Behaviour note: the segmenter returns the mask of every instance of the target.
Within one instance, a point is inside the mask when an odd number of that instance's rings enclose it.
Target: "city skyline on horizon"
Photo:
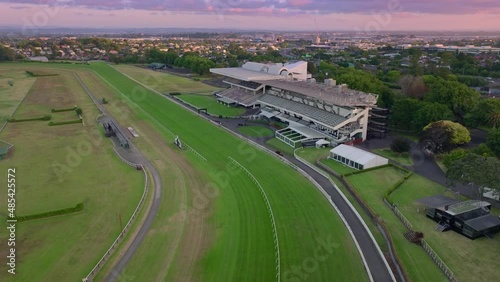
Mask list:
[[[404,0],[361,0],[353,2],[345,0],[332,2],[325,0],[190,0],[183,1],[161,0],[146,0],[138,2],[127,0],[109,0],[105,1],[85,0],[23,0],[14,2],[10,0],[0,0],[0,26],[15,26],[27,29],[40,29],[53,27],[109,29],[124,28],[175,28],[277,31],[349,31],[369,32],[390,31],[486,31],[491,32],[500,31],[500,6],[493,1],[485,0],[474,3],[462,0],[421,1],[415,3]]]

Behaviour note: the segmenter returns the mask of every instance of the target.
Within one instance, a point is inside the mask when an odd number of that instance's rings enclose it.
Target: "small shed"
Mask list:
[[[346,165],[353,168],[361,170],[384,165],[388,164],[388,159],[358,148],[351,146],[342,144],[330,150],[330,158]]]
[[[417,203],[425,205],[426,216],[437,222],[436,230],[441,231],[453,230],[469,238],[474,239],[482,236],[491,237],[496,233],[500,231],[500,217],[491,214],[491,204],[487,202],[475,200],[464,201],[460,201],[441,195],[436,195],[417,200]]]
[[[325,148],[329,146],[330,144],[330,142],[324,139],[320,139],[315,142],[316,148]]]

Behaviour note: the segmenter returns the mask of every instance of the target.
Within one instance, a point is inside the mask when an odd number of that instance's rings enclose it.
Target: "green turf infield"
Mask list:
[[[14,116],[26,116],[42,114],[50,114],[50,109],[69,107],[77,104],[81,106],[84,112],[85,126],[78,124],[52,127],[43,122],[9,123],[0,134],[0,139],[13,143],[12,154],[6,159],[0,161],[0,171],[4,176],[8,168],[16,168],[16,212],[18,216],[42,213],[74,206],[79,203],[85,203],[85,209],[78,213],[17,223],[16,230],[16,276],[8,275],[6,263],[0,264],[0,281],[79,281],[86,276],[120,233],[120,216],[124,225],[133,212],[142,194],[144,183],[144,178],[142,173],[121,162],[112,150],[110,141],[102,137],[99,125],[95,122],[98,112],[95,106],[74,78],[73,73],[64,70],[59,76],[38,77],[34,85]],[[24,73],[24,65],[9,65],[0,64],[0,72],[5,69],[16,76],[18,71]],[[6,228],[1,228],[0,233],[0,253],[6,254],[7,240]],[[0,201],[0,221],[6,222],[7,201]],[[50,65],[31,65],[31,69],[50,70]],[[6,199],[7,189],[0,189],[0,198]],[[74,120],[76,116],[75,112],[68,112]]]
[[[188,93],[192,93],[210,95],[215,91],[220,90],[220,89],[203,83],[199,81],[195,81],[191,79],[163,72],[160,72],[138,67],[130,65],[125,65],[121,64],[113,66],[117,69],[122,72],[137,78],[144,82],[149,86],[165,94],[172,92]]]
[[[186,151],[185,155],[217,189],[211,193],[208,210],[214,213],[207,218],[212,232],[205,235],[214,238],[196,264],[194,271],[198,280],[209,281],[275,281],[275,266],[274,250],[268,250],[269,246],[273,246],[269,220],[261,196],[245,174],[235,173],[228,164],[228,156],[233,157],[250,171],[261,183],[269,198],[276,220],[281,262],[281,276],[283,280],[302,277],[291,272],[294,266],[303,267],[310,257],[314,258],[314,250],[329,241],[331,246],[325,260],[319,262],[314,270],[303,274],[314,281],[351,280],[361,281],[366,280],[367,276],[353,242],[339,218],[324,197],[304,178],[276,159],[260,151],[193,113],[189,112],[163,97],[145,89],[105,64],[93,64],[92,68],[103,78],[132,100],[131,104],[135,104],[149,114],[138,114],[143,118],[156,120],[175,134],[206,158],[206,162],[195,157],[192,152]],[[133,261],[126,273],[131,276],[149,277],[156,275],[147,270],[157,267],[153,264],[139,264],[140,270]],[[150,253],[149,262],[153,262],[163,254]],[[190,210],[199,210],[193,202],[188,205]],[[175,279],[171,273],[166,273],[167,280]],[[252,227],[252,222],[258,219],[259,224]],[[164,142],[171,142],[173,137],[168,137]],[[155,245],[147,244],[153,252]],[[251,250],[250,254],[241,254],[247,250]],[[177,262],[184,254],[178,254]],[[149,80],[139,75],[138,79]],[[134,92],[144,94],[133,96]],[[287,177],[275,177],[279,175]]]

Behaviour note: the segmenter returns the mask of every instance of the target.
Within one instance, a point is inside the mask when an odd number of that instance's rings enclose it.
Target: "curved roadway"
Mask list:
[[[385,258],[371,235],[363,223],[361,218],[357,216],[355,212],[346,201],[335,187],[331,184],[330,180],[326,178],[301,162],[294,158],[287,158],[292,162],[303,170],[317,181],[329,195],[344,217],[351,228],[355,236],[353,239],[357,241],[366,260],[369,270],[374,281],[379,282],[395,281],[395,278]],[[117,70],[119,72],[130,79],[164,98],[174,102],[179,105],[189,110],[198,114],[202,117],[214,121],[219,122],[220,119],[208,116],[200,115],[196,110],[169,97],[164,96],[160,92]],[[234,126],[242,122],[235,119],[224,120],[224,126],[236,134],[242,136],[236,131]]]
[[[113,267],[110,272],[106,277],[104,281],[111,282],[118,280],[121,281],[128,281],[126,277],[122,277],[121,273],[137,249],[144,239],[150,228],[158,212],[161,199],[162,182],[159,173],[152,163],[147,160],[140,152],[131,141],[130,146],[126,153],[121,156],[130,162],[142,165],[148,169],[152,176],[155,190],[154,194],[154,198],[150,208],[144,221],[140,227],[133,240],[119,260]],[[76,78],[104,116],[100,118],[113,121],[117,126],[118,124],[111,116],[105,107],[102,106],[99,100],[98,100],[87,86],[75,72]]]

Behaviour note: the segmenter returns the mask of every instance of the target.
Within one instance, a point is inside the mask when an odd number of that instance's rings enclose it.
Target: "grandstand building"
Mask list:
[[[367,138],[368,128],[368,121],[371,109],[376,107],[377,99],[376,95],[353,90],[344,85],[337,85],[335,80],[328,79],[323,83],[317,83],[307,72],[307,62],[302,61],[288,64],[275,64],[271,65],[255,63],[246,63],[240,68],[224,68],[210,69],[212,73],[224,76],[224,82],[228,84],[229,88],[221,92],[215,93],[218,98],[219,102],[229,105],[237,104],[246,107],[261,107],[260,115],[271,120],[277,120],[285,123],[289,126],[276,132],[276,137],[292,147],[300,146],[304,142],[325,139],[337,144],[363,141]]]

